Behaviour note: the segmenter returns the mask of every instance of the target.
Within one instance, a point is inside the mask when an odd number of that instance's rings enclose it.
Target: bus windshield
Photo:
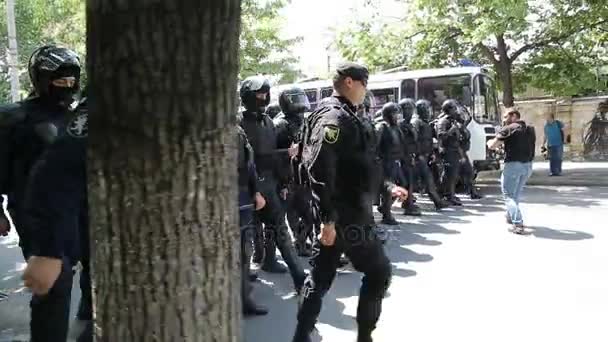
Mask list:
[[[497,95],[492,78],[486,75],[479,75],[478,80],[479,89],[478,92],[479,96],[476,96],[475,101],[475,106],[474,117],[477,122],[481,123],[498,124],[499,122],[499,116],[497,104]]]
[[[468,73],[464,75],[455,75],[426,78],[422,78],[418,80],[419,99],[425,99],[431,102],[435,119],[441,111],[441,106],[446,99],[454,99],[471,111],[472,103],[471,77]]]

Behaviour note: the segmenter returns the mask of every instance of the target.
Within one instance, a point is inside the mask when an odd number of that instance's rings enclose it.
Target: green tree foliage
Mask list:
[[[32,52],[39,46],[44,44],[53,43],[69,47],[81,54],[83,62],[84,58],[86,34],[85,21],[84,0],[18,0],[15,4],[15,13],[20,66],[21,84],[25,94],[31,87],[27,71],[27,62]],[[8,73],[5,67],[6,63],[8,40],[6,18],[6,2],[2,1],[0,5],[0,46],[2,46],[0,58],[0,104],[10,101],[10,86],[8,82]]]
[[[365,30],[358,30],[366,23],[357,23],[342,33],[339,46],[346,56],[352,55],[352,51],[358,50],[362,61],[383,63],[388,60],[387,64],[371,66],[383,68],[404,60],[410,68],[458,65],[460,59],[466,58],[494,66],[504,93],[503,102],[508,105],[513,104],[513,92],[528,84],[561,95],[577,94],[595,88],[593,70],[600,64],[606,64],[606,37],[605,32],[608,28],[608,8],[603,0],[550,0],[544,1],[522,0],[413,0],[404,2],[404,14],[402,19],[384,27],[373,35],[367,34]],[[388,49],[369,49],[357,43],[393,35],[393,31],[401,37],[396,47],[405,46],[405,51],[392,52]],[[349,39],[363,33],[367,38]],[[372,56],[387,51],[387,56]]]
[[[261,74],[276,75],[281,82],[292,82],[302,75],[295,65],[298,59],[293,56],[291,49],[300,39],[286,39],[280,36],[280,30],[285,23],[278,12],[287,5],[289,1],[281,0],[242,0],[242,8],[240,74],[241,79],[252,75]]]
[[[32,51],[43,44],[53,43],[72,48],[81,55],[84,64],[85,58],[86,35],[85,0],[17,0],[15,10],[22,88],[25,95],[31,87],[27,72],[27,63]],[[296,66],[297,61],[290,49],[299,39],[285,39],[279,35],[283,22],[279,11],[288,4],[288,0],[243,0],[241,46],[241,77],[259,74],[276,75],[280,81],[292,82],[301,75]],[[8,44],[5,1],[0,1],[0,103],[10,102],[10,87],[6,65],[6,51]],[[83,72],[83,81],[86,81],[86,76]]]
[[[384,70],[405,65],[408,59],[407,50],[407,39],[402,39],[405,33],[397,27],[384,23],[379,24],[375,24],[371,22],[359,22],[355,30],[351,30],[338,32],[336,44],[341,53],[345,59],[359,61],[369,67],[372,72]]]

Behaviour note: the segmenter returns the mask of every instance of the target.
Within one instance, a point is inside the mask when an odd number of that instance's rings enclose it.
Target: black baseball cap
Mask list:
[[[350,62],[346,62],[348,63],[343,63],[338,65],[336,69],[336,74],[341,76],[353,78],[351,79],[358,81],[362,81],[366,84],[369,77],[369,71],[365,66]]]

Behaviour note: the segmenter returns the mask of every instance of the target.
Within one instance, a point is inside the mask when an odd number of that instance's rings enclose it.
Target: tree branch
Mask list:
[[[608,19],[604,19],[589,26],[585,26],[577,28],[577,29],[554,37],[550,37],[539,41],[538,42],[525,45],[517,51],[509,58],[511,62],[515,61],[520,55],[528,51],[549,45],[550,44],[558,42],[569,37],[573,35],[599,26],[603,24],[608,23]]]
[[[424,34],[429,32],[426,30],[421,30],[416,32],[411,34],[411,35],[404,37],[404,40],[408,40],[413,38],[419,35]]]
[[[481,42],[476,45],[479,50],[491,61],[494,66],[498,65],[498,61],[495,56],[491,48],[490,48],[486,46],[482,43]]]

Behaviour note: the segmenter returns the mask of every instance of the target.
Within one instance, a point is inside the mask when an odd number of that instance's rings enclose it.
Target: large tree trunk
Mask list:
[[[6,5],[7,32],[8,34],[8,44],[7,59],[9,71],[11,88],[11,98],[14,103],[20,100],[19,92],[20,88],[19,81],[19,65],[17,41],[17,36],[15,20],[15,0],[7,0]]]
[[[87,0],[87,36],[90,104],[89,195],[91,220],[92,266],[97,341],[203,341],[240,341],[240,314],[236,176],[235,122],[240,22],[240,0]]]
[[[513,86],[512,69],[512,61],[508,55],[508,49],[503,35],[496,35],[497,45],[497,50],[499,57],[496,66],[497,72],[502,84],[503,92],[503,103],[505,107],[512,107],[514,104]]]
[[[502,84],[503,94],[503,103],[505,107],[511,107],[514,105],[514,101],[512,72],[512,68],[511,63],[507,61],[508,62],[499,61],[497,68],[498,75]]]

